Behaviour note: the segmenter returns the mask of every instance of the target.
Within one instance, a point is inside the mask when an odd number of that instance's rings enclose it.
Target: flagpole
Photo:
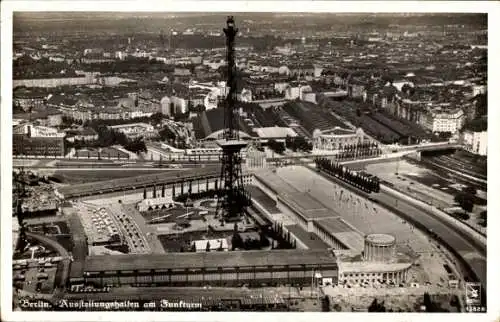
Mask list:
[[[312,271],[311,282],[311,299],[313,296],[313,289],[314,277],[314,273],[315,269],[313,267]]]

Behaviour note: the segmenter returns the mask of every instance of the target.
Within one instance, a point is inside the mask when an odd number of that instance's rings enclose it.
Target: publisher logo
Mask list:
[[[471,305],[480,305],[481,303],[481,285],[478,283],[466,283],[465,293],[466,299],[466,304]]]

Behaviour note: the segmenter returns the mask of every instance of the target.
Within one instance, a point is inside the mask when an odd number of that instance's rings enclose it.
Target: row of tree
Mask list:
[[[75,77],[79,76],[75,73],[75,69],[70,67],[66,62],[58,62],[52,61],[45,57],[38,60],[36,60],[27,55],[25,55],[16,60],[13,61],[13,79],[34,79],[43,78],[66,77]]]
[[[287,136],[285,140],[285,144],[287,148],[291,149],[292,151],[297,152],[295,151],[311,152],[313,148],[313,145],[302,136],[293,137]]]
[[[280,241],[276,248],[279,249],[295,249],[296,247],[296,240],[292,238],[290,231],[285,231],[285,230],[282,223],[275,223],[273,227],[272,228],[273,238]]]
[[[86,67],[91,69],[93,71],[97,71],[103,74],[114,74],[137,73],[152,73],[156,72],[169,73],[173,72],[174,66],[165,64],[164,62],[154,59],[144,58],[130,57],[130,56],[123,60],[116,60],[109,62],[103,62],[86,64]],[[78,63],[82,63],[79,60]]]
[[[318,171],[323,171],[340,179],[358,188],[367,192],[380,192],[380,182],[378,177],[366,175],[367,174],[356,173],[352,171],[348,168],[338,163],[334,163],[332,160],[325,158],[316,158],[315,161]]]
[[[267,143],[268,148],[272,150],[274,152],[278,154],[282,154],[285,152],[286,148],[284,143],[283,142],[279,142],[274,139],[269,139]]]
[[[350,159],[354,159],[360,157],[376,157],[381,155],[382,151],[376,143],[359,143],[355,145],[347,145],[343,146],[341,152],[337,155],[337,159],[341,160]]]
[[[102,119],[88,120],[83,122],[83,126],[88,127],[95,129],[102,126],[110,126],[126,124],[137,123],[149,123],[153,125],[161,124],[163,119],[167,117],[163,114],[158,112],[151,115],[152,116],[147,116],[128,119]],[[70,125],[74,123],[81,124],[81,121],[76,120],[66,116],[67,117],[63,117],[63,124]]]
[[[204,191],[196,193],[183,193],[176,195],[175,187],[173,187],[172,195],[173,195],[175,201],[178,202],[182,202],[184,203],[189,198],[193,200],[196,200],[210,198],[216,198],[222,193],[221,190],[217,189],[211,189]]]
[[[268,139],[267,146],[273,151],[279,154],[283,154],[287,148],[288,148],[295,152],[300,151],[307,152],[311,152],[313,147],[311,143],[301,136],[293,137],[287,136],[284,142],[279,142],[274,139]]]

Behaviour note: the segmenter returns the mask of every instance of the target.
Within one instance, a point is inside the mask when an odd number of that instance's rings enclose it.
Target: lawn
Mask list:
[[[101,158],[106,158],[110,157],[112,158],[116,158],[120,157],[120,159],[124,159],[128,158],[129,155],[126,153],[114,148],[102,148],[101,153]]]
[[[81,149],[76,151],[75,156],[77,158],[91,158],[98,157],[98,151],[95,149]]]
[[[231,238],[233,232],[229,231],[221,232],[214,231],[208,230],[210,231],[196,231],[192,232],[175,234],[167,235],[159,235],[157,236],[163,247],[166,252],[180,252],[182,248],[185,251],[189,251],[191,241],[197,240],[227,238]]]
[[[180,217],[183,218],[186,213],[190,213],[189,219],[194,220],[198,220],[202,219],[200,212],[204,210],[194,208],[190,208],[187,211],[186,208],[180,207],[169,208],[165,209],[152,210],[141,213],[145,220],[150,224],[156,224],[174,222]],[[155,218],[162,217],[165,216],[169,216],[158,220],[153,223],[149,222]]]

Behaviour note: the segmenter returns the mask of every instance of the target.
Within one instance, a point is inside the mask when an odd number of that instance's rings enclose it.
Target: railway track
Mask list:
[[[464,172],[469,175],[475,177],[485,180],[487,180],[487,175],[481,174],[481,169],[477,166],[471,165],[451,157],[447,156],[440,156],[438,157],[432,157],[431,160],[436,163],[445,167],[455,168],[459,170]]]

